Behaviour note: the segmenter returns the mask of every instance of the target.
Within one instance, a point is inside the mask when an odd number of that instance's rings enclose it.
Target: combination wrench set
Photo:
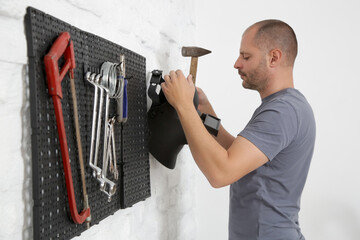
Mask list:
[[[99,74],[88,72],[85,75],[85,79],[94,86],[94,96],[93,113],[91,139],[89,165],[93,171],[93,176],[97,179],[100,184],[100,190],[108,196],[108,201],[111,201],[111,197],[116,193],[116,184],[107,178],[108,171],[112,174],[115,180],[117,180],[119,175],[117,167],[117,162],[114,131],[114,127],[115,122],[124,123],[127,121],[127,79],[125,79],[125,56],[120,54],[120,63],[103,62]],[[102,169],[98,166],[99,148],[101,137],[101,128],[104,131],[103,142]],[[110,98],[117,100],[117,112],[116,116],[109,116],[109,108]],[[105,92],[105,112],[103,115],[104,94]],[[103,126],[102,125],[102,119],[104,119]]]

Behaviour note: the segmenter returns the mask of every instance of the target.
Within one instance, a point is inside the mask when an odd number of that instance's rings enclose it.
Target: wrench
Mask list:
[[[91,144],[89,164],[93,171],[93,175],[100,183],[100,190],[108,196],[108,201],[111,201],[111,197],[116,193],[116,184],[107,178],[108,166],[110,162],[110,171],[114,176],[117,181],[119,173],[117,169],[115,140],[114,127],[116,117],[115,116],[109,119],[109,108],[110,98],[122,99],[126,85],[124,78],[124,70],[122,73],[121,69],[124,69],[124,56],[122,59],[122,65],[109,62],[104,62],[101,67],[100,74],[93,74],[89,72],[86,73],[85,78],[95,87],[93,117],[92,125]],[[97,166],[97,160],[99,149],[101,127],[102,123],[104,90],[105,92],[104,135],[103,137],[104,141],[103,150],[103,160],[102,169]],[[98,91],[100,91],[100,95],[99,106],[98,104]],[[95,154],[94,151],[94,143],[95,145]]]
[[[98,87],[94,84],[95,78],[97,75],[94,73],[87,72],[85,76],[85,79],[91,83],[94,87],[94,105],[93,112],[92,129],[91,138],[90,155],[89,164],[90,166],[93,170],[93,176],[99,179],[101,176],[101,172],[102,172],[101,168],[100,168],[96,166],[96,162],[93,158],[95,157],[93,155],[94,151],[95,133],[96,129],[96,117],[98,114],[97,110],[98,106]]]
[[[110,135],[109,133],[107,141],[108,146],[106,158],[107,159],[106,162],[110,162],[110,172],[113,173],[115,179],[117,180],[118,178],[118,173],[116,161],[116,151],[114,133],[114,127],[113,127],[116,120],[116,119],[117,118],[113,117],[109,120],[109,124],[108,126]],[[104,168],[107,172],[107,164],[106,167]]]
[[[108,179],[104,175],[104,171],[97,166],[97,160],[99,148],[102,117],[102,112],[104,89],[102,86],[103,78],[102,74],[93,74],[88,71],[85,75],[86,80],[93,84],[95,88],[94,97],[93,122],[92,120],[92,131],[90,155],[89,164],[93,171],[93,175],[100,183],[100,190],[107,194],[108,198],[108,201],[112,201],[111,200],[112,195],[116,192],[116,188],[115,183]],[[100,92],[100,99],[99,106],[97,105],[98,101],[98,89]],[[95,136],[95,125],[97,125],[96,130],[96,139]],[[95,143],[95,153],[93,156],[94,150],[94,141]],[[105,116],[105,123],[108,122],[106,118],[107,114]],[[105,127],[104,131],[107,132],[107,130]],[[107,106],[106,110],[109,108]],[[99,111],[96,110],[99,109]]]

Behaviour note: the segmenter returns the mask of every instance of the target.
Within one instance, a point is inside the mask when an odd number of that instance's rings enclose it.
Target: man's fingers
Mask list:
[[[183,73],[179,68],[177,71],[176,69],[176,75],[180,78],[181,77],[185,77]]]
[[[196,88],[193,81],[191,73],[187,78],[188,83],[191,87],[195,89]]]
[[[163,91],[165,94],[166,88],[167,90],[166,82],[164,82],[160,84]]]
[[[176,80],[177,76],[175,71],[170,71],[170,77],[172,80]]]
[[[168,75],[164,75],[164,78],[165,82],[169,82],[170,80],[170,76]]]
[[[164,76],[164,79],[167,84],[174,83],[178,80],[187,79],[190,84],[194,85],[192,79],[192,75],[189,75],[186,79],[183,73],[179,68],[178,70],[174,71],[173,70],[169,72],[169,74]]]
[[[190,85],[194,85],[192,80],[193,78],[191,74],[189,74],[187,78],[188,82]]]

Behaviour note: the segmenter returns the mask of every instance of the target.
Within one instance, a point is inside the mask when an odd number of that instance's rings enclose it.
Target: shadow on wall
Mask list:
[[[24,210],[23,231],[22,235],[24,240],[33,239],[33,213],[32,209],[33,205],[32,186],[32,174],[31,151],[31,134],[30,111],[29,84],[28,70],[28,66],[24,65],[22,71],[23,91],[23,98],[22,105],[20,113],[22,131],[21,144],[21,153],[24,163],[24,172],[23,191],[22,193],[24,205]]]

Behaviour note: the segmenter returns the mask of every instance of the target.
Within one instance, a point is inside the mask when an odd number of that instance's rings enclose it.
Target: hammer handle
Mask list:
[[[195,85],[196,78],[197,68],[198,61],[198,57],[191,57],[190,73],[192,75],[192,79]]]

